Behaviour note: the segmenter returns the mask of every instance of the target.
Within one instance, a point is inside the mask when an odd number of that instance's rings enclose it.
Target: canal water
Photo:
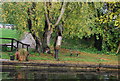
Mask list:
[[[90,81],[88,80],[93,81],[119,81],[118,78],[119,76],[117,71],[88,71],[82,70],[75,72],[77,71],[64,70],[60,71],[53,69],[55,70],[51,69],[53,70],[49,69],[39,69],[31,68],[33,69],[25,68],[21,68],[17,67],[16,69],[14,68],[2,68],[1,75],[2,73],[2,79],[4,80],[8,79],[8,80],[9,81],[9,79],[13,80],[19,79],[23,79],[26,80],[24,79],[28,80],[26,79],[32,80],[37,79],[37,80],[39,79],[41,81],[56,81],[54,80],[59,81]]]

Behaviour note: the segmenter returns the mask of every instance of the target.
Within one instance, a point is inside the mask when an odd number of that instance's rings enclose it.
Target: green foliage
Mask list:
[[[14,55],[14,52],[9,52],[8,54],[9,56]]]
[[[86,40],[75,38],[77,39],[68,38],[70,39],[66,39],[64,40],[63,38],[63,42],[61,48],[70,49],[71,50],[83,52],[93,54],[103,54],[112,55],[116,55],[116,53],[114,52],[109,52],[106,50],[99,51],[95,48],[94,47],[94,43],[92,39],[88,41],[84,41]]]
[[[71,37],[75,38],[73,37],[78,37],[82,39],[84,37],[88,37],[94,34],[95,33],[96,33],[95,23],[96,17],[95,19],[96,11],[95,9],[98,8],[102,7],[100,6],[101,7],[97,6],[95,7],[94,3],[75,2],[73,3],[69,3],[67,6],[66,13],[65,13],[63,21],[65,22],[64,27],[65,27],[65,31],[64,33],[65,37]],[[96,4],[99,5],[99,4],[100,3]]]
[[[62,17],[62,21],[59,22],[62,23],[63,23],[64,31],[63,35],[65,38],[69,38],[70,37],[75,39],[78,38],[82,39],[85,37],[91,37],[95,34],[99,34],[102,36],[103,40],[103,45],[102,43],[103,50],[105,50],[115,52],[117,48],[118,44],[119,40],[120,41],[119,37],[120,33],[120,27],[119,23],[120,19],[119,13],[120,13],[119,5],[120,3],[118,2],[106,2],[107,6],[108,7],[106,13],[105,10],[103,8],[105,3],[99,2],[68,2],[67,6],[66,7],[65,12]],[[25,3],[23,2],[21,3],[11,2],[9,3],[3,3],[2,8],[4,9],[2,10],[3,14],[1,16],[6,23],[15,24],[17,29],[24,31],[28,30],[28,20],[29,18],[32,22],[32,32],[40,39],[42,39],[45,25],[45,18],[46,18],[44,14],[46,13],[44,7],[45,9],[44,3],[42,2],[32,3],[34,2],[29,2]],[[60,14],[60,10],[62,6],[62,3],[60,2],[49,2],[46,7],[48,12],[47,13],[49,17],[50,22],[51,22],[50,24],[54,30],[52,31],[55,32],[55,30],[56,30],[53,25],[54,25],[58,18]],[[99,39],[99,37],[96,38]]]
[[[117,23],[120,22],[120,15],[119,17],[120,9],[119,10],[120,4],[119,6],[120,3],[118,2],[113,3],[115,2],[109,2],[105,4],[109,5],[108,6],[107,10],[105,14],[99,16],[97,20],[98,24],[99,25],[97,25],[99,30],[97,31],[102,35],[103,39],[103,49],[105,49],[105,50],[113,52],[116,51],[116,50],[118,46],[118,44],[120,40],[119,37],[120,39],[120,31],[119,33],[120,29],[120,25]]]
[[[45,16],[44,18],[44,13],[43,8],[44,10],[43,3],[39,2],[41,3],[36,3],[36,5],[34,9],[32,10],[30,10],[30,14],[28,14],[28,9],[32,8],[33,6],[32,7],[32,2],[24,3],[25,2],[19,3],[13,2],[13,3],[12,2],[8,3],[4,3],[3,6],[3,13],[2,17],[4,20],[4,22],[12,24],[15,24],[17,28],[15,28],[23,32],[27,30],[28,30],[28,19],[31,19],[32,21],[33,29],[32,29],[34,34],[34,31],[37,36],[43,31],[44,26],[44,22]]]
[[[7,47],[6,46],[2,46],[2,51],[7,51]]]

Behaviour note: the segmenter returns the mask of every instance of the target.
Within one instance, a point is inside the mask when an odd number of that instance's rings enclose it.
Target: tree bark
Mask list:
[[[47,21],[45,21],[45,26],[44,31],[45,31],[43,35],[43,43],[42,41],[43,45],[42,48],[43,46],[43,53],[50,53],[50,46],[49,48],[50,44],[50,40],[52,32],[52,30],[49,30],[48,27]]]
[[[118,54],[120,49],[120,41],[118,47],[118,48],[116,52],[116,54]]]
[[[54,43],[54,48],[55,54],[54,58],[58,60],[59,60],[58,56],[60,47],[61,46],[62,38],[62,34],[63,30],[62,25],[59,25],[57,28],[57,33],[56,31],[57,35]]]
[[[36,52],[40,52],[41,45],[40,41],[36,35],[34,35],[36,34],[32,32],[32,23],[31,19],[28,19],[28,28],[34,39],[36,43],[35,50]]]
[[[61,9],[61,12],[54,26],[57,26],[59,23],[61,19],[63,14],[64,14],[66,5],[68,3],[64,2],[63,1],[63,5]]]
[[[52,33],[52,24],[51,26],[52,23],[50,21],[48,13],[49,15],[49,11],[47,10],[47,6],[50,4],[46,4],[46,2],[44,2],[45,4],[45,15],[46,19],[45,24],[46,24],[45,29],[45,31],[43,35],[44,39],[43,40],[43,53],[47,51],[45,50],[49,50],[49,54],[50,52],[50,47],[49,49],[51,35]],[[62,44],[58,45],[58,40],[60,44],[61,40],[62,42],[62,35],[61,31],[62,33],[61,27],[58,27],[57,32],[58,30],[57,34],[54,46],[55,50],[55,56],[56,54],[55,58],[59,57],[56,55],[58,55],[58,51],[57,47],[60,48],[58,47]],[[64,13],[66,5],[66,2],[63,2],[60,15],[59,16],[56,22],[53,26],[56,28],[60,21],[62,17],[62,16]]]
[[[28,23],[28,28],[34,39],[36,43],[35,50],[37,52],[42,52],[40,51],[41,45],[41,43],[39,42],[41,42],[32,30],[32,21],[29,17],[27,21]],[[32,16],[33,10],[34,9],[36,5],[33,1],[32,6],[32,8],[29,8],[28,11],[28,15],[30,18],[31,14]],[[35,20],[35,19],[34,18],[34,20]]]

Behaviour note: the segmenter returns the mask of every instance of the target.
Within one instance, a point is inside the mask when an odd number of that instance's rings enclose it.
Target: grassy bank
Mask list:
[[[63,62],[71,63],[75,63],[90,64],[99,64],[99,63],[103,64],[114,65],[118,65],[118,56],[114,55],[110,55],[96,54],[91,54],[77,51],[70,51],[72,50],[66,49],[61,49],[59,55],[60,62],[59,60],[59,62],[65,63]],[[31,52],[29,56],[29,60],[32,61],[34,61],[39,62],[44,61],[48,63],[50,62],[54,63],[58,62],[53,58],[55,57],[50,54],[46,54],[40,53],[41,54],[37,53]],[[2,58],[5,59],[10,59],[9,56],[9,52],[2,52]],[[70,57],[71,52],[74,54],[71,56]],[[76,54],[79,54],[77,57]]]
[[[93,41],[89,41],[73,39],[63,39],[62,45],[59,53],[59,57],[60,61],[59,62],[77,63],[94,64],[98,64],[100,63],[105,64],[109,64],[118,65],[118,55],[120,54],[116,55],[115,53],[112,53],[104,51],[97,51],[93,46],[94,42]],[[43,60],[47,62],[58,62],[54,59],[54,55],[49,54],[45,54],[41,53],[30,52],[29,59],[31,61],[43,61]],[[0,31],[2,31],[1,37],[12,38],[19,39],[20,37],[20,35],[17,30],[4,29],[0,29]],[[9,56],[10,54],[14,54],[14,52],[10,53],[11,52],[1,52],[1,58],[4,59],[10,59]],[[10,41],[5,40],[7,41],[2,40],[2,43],[9,43]],[[52,54],[54,54],[53,47],[52,49]],[[72,52],[72,56],[71,54]]]
[[[15,30],[9,29],[0,28],[0,38],[9,38],[20,39],[20,35],[19,31]],[[0,44],[9,43],[12,41],[8,40],[0,39]]]
[[[81,39],[76,39],[78,38],[74,39],[68,39],[64,38],[62,43],[61,48],[68,49],[76,51],[79,51],[87,53],[96,54],[104,54],[111,55],[115,55],[117,54],[116,53],[114,52],[110,52],[106,50],[98,51],[94,46],[94,39],[87,40]],[[120,53],[118,53],[118,55],[117,53],[118,56]],[[116,48],[116,50],[117,50],[117,49]]]

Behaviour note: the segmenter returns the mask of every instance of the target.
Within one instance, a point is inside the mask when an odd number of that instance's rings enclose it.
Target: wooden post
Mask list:
[[[18,50],[19,41],[17,41],[17,48]]]
[[[11,51],[13,51],[13,43],[14,39],[11,39]]]
[[[27,50],[28,52],[28,47],[29,47],[27,44]]]
[[[24,48],[24,44],[22,44],[22,48]]]

